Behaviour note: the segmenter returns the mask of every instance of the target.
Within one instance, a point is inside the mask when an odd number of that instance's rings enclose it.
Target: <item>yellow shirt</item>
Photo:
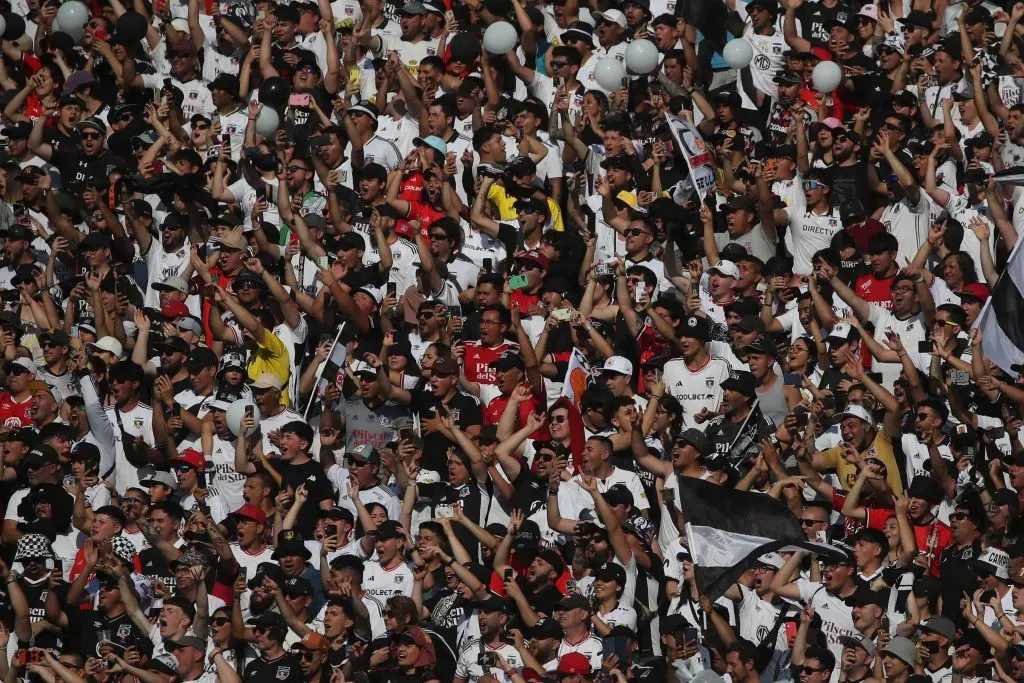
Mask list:
[[[497,208],[499,220],[508,221],[517,219],[518,215],[515,209],[516,198],[508,194],[503,186],[493,185],[489,188],[487,199]],[[559,206],[552,198],[548,197],[547,202],[551,217],[552,230],[563,231],[564,226]]]
[[[897,464],[894,457],[892,438],[884,428],[878,429],[875,437],[869,448],[859,454],[864,458],[876,458],[886,465],[887,471],[887,483],[893,491],[902,492],[903,488]],[[836,446],[820,453],[820,457],[825,463],[827,469],[835,469],[841,485],[847,491],[852,489],[857,477],[857,468],[842,457],[842,446]]]
[[[263,373],[272,373],[282,380],[283,384],[281,396],[281,403],[286,405],[289,401],[287,388],[290,372],[290,362],[285,344],[275,335],[269,329],[265,329],[263,342],[257,342],[257,347],[247,368],[247,376],[254,381]]]

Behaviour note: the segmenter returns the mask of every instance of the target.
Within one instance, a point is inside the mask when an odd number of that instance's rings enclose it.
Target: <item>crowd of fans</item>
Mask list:
[[[1024,2],[887,0],[861,6],[842,0],[407,0],[248,2],[244,0],[0,0],[0,235],[0,501],[6,505],[0,536],[0,676],[5,682],[614,683],[643,682],[968,683],[1024,681],[1024,454],[1019,367],[996,367],[977,324],[1024,226],[1024,189],[993,175],[1024,163]],[[684,510],[685,477],[772,497],[823,550],[759,553],[721,596],[698,581]],[[599,83],[603,60],[627,61],[627,46],[642,39],[657,47],[659,67],[610,91]],[[486,51],[486,27],[508,21],[519,40],[505,55]],[[823,94],[810,85],[819,62],[840,65],[840,86]],[[731,39],[745,38],[753,59],[736,70],[723,57]],[[695,183],[689,166],[711,160],[714,187]]]

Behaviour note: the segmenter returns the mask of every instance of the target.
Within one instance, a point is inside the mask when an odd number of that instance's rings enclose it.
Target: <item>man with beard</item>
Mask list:
[[[3,240],[4,247],[3,252],[5,264],[0,270],[0,286],[5,291],[15,288],[12,281],[19,267],[26,265],[39,265],[31,248],[32,234],[24,227],[20,225],[13,225],[5,232]]]
[[[417,327],[415,332],[410,332],[408,336],[412,357],[420,364],[424,354],[430,345],[441,341],[441,328],[447,321],[440,314],[446,307],[440,302],[433,299],[424,299],[418,306],[416,314],[416,323]]]
[[[730,464],[739,465],[747,462],[751,457],[755,457],[763,440],[772,438],[776,430],[775,423],[761,412],[760,406],[753,408],[757,398],[755,375],[749,372],[733,370],[721,384],[723,393],[722,414],[711,419],[705,431],[705,437],[713,444],[715,454],[726,459]]]
[[[541,618],[552,616],[552,606],[563,596],[555,585],[566,569],[565,561],[556,548],[547,548],[537,553],[524,575],[514,576],[503,584],[509,597],[513,602],[524,624],[528,627],[534,626]],[[513,568],[508,564],[508,545],[502,543],[498,548],[494,561],[495,571],[503,575]]]
[[[58,486],[61,472],[59,456],[55,449],[45,444],[38,444],[23,459],[27,474],[28,485],[15,490],[8,502],[2,528],[2,539],[4,543],[14,543],[22,534],[20,527],[32,516],[31,503],[26,501],[35,487],[43,485]],[[74,500],[66,491],[61,495],[65,495],[70,499],[73,508]]]
[[[413,592],[413,599],[439,628],[448,635],[451,642],[455,642],[465,626],[470,613],[473,601],[487,596],[487,583],[491,580],[492,568],[474,562],[460,563],[451,555],[440,548],[428,548],[423,554],[424,559],[436,559],[444,568],[445,583],[439,590],[435,590],[425,601],[422,596],[422,584],[425,573],[422,568],[414,566],[413,570],[416,587]]]
[[[49,331],[38,335],[39,343],[42,348],[44,365],[38,369],[37,377],[58,391],[61,398],[79,394],[79,384],[74,374],[70,357],[70,350],[71,340],[68,334],[62,330]]]
[[[522,658],[514,646],[504,641],[504,629],[509,617],[511,606],[508,600],[489,593],[487,597],[476,602],[479,637],[466,640],[460,650],[454,679],[454,683],[474,683],[497,667],[480,665],[480,653],[490,653],[499,655],[514,667],[522,666]]]
[[[332,677],[328,661],[329,645],[328,639],[323,635],[311,631],[305,634],[300,641],[292,645],[291,653],[299,658],[302,677],[307,683],[327,683]]]
[[[340,410],[335,414],[340,417],[346,433],[346,452],[351,452],[364,444],[376,449],[381,449],[390,441],[396,439],[398,431],[414,426],[408,408],[387,403],[381,394],[377,373],[374,366],[380,361],[371,354],[367,356],[370,363],[357,361],[352,368],[352,377],[356,390],[355,394],[341,403]]]
[[[801,93],[804,86],[804,80],[802,75],[793,71],[787,70],[779,73],[774,77],[773,81],[778,87],[778,97],[770,109],[765,129],[767,141],[774,145],[784,145],[787,141],[789,128],[794,125],[797,117],[801,117],[805,130],[817,121],[817,114],[801,98]]]
[[[259,651],[261,656],[247,664],[242,679],[244,683],[265,683],[269,681],[281,681],[285,683],[301,683],[304,679],[299,659],[282,648],[288,629],[280,614],[272,612],[265,612],[254,619],[250,620],[251,634],[250,640]]]
[[[852,555],[847,554],[841,559],[831,556],[824,560],[822,584],[799,578],[792,580],[808,553],[804,550],[793,553],[771,581],[770,587],[773,592],[786,600],[799,601],[802,605],[813,607],[822,620],[822,631],[828,639],[828,648],[838,660],[842,655],[842,644],[838,638],[845,636],[854,637],[857,633],[853,618],[853,610],[847,602],[857,591],[856,566]]]
[[[941,552],[940,574],[942,578],[940,589],[945,605],[950,599],[957,603],[964,593],[970,595],[977,585],[978,575],[973,571],[972,562],[982,554],[982,535],[987,526],[987,520],[980,506],[980,502],[974,495],[965,495],[958,502],[953,512],[949,515],[952,543]]]
[[[155,445],[157,433],[163,439],[166,429],[163,411],[156,411],[139,400],[139,388],[143,379],[143,369],[132,361],[122,361],[109,368],[108,375],[114,396],[114,404],[103,407],[90,375],[86,374],[81,378],[82,394],[85,401],[87,415],[100,444],[102,456],[101,473],[112,472],[118,491],[122,493],[131,487],[139,487],[138,467],[149,463],[150,449]]]
[[[108,168],[117,165],[120,159],[105,150],[104,142],[108,130],[104,122],[98,118],[89,118],[78,123],[74,129],[80,144],[63,146],[59,149],[43,141],[45,126],[51,117],[41,115],[36,121],[29,137],[28,144],[31,151],[47,162],[51,162],[59,169],[63,184],[63,191],[72,196],[82,196],[88,185],[108,176]]]
[[[128,217],[128,226],[145,261],[148,274],[148,286],[145,294],[144,305],[151,307],[160,307],[160,292],[153,287],[153,283],[161,283],[172,277],[181,276],[189,266],[191,245],[186,234],[186,222],[182,220],[165,221],[160,227],[160,239],[155,241],[143,218],[132,213]]]
[[[29,358],[20,357],[15,359],[7,365],[7,391],[0,393],[0,422],[5,427],[15,429],[32,425],[31,410],[31,402],[32,394],[29,388],[30,382],[36,377],[37,365]]]
[[[185,544],[179,533],[180,524],[185,515],[184,510],[175,502],[168,500],[150,505],[148,519],[141,522],[139,526],[146,538],[146,545],[138,552],[143,574],[152,580],[161,580],[173,593],[176,585],[175,556],[169,556],[171,552],[178,554]]]

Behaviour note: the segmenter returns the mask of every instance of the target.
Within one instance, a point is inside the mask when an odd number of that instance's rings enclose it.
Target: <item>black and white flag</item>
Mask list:
[[[982,346],[984,355],[1004,371],[1016,377],[1020,374],[1018,366],[1024,365],[1024,293],[1024,258],[1021,253],[1024,240],[1018,240],[1009,257],[1006,269],[1000,276],[975,324],[982,331]]]
[[[764,494],[729,489],[694,478],[679,477],[679,502],[683,513],[690,554],[695,567],[695,575],[699,590],[713,601],[723,594],[761,555],[771,552],[803,549],[821,554],[836,551],[828,545],[808,542],[801,527],[801,523],[783,503]]]

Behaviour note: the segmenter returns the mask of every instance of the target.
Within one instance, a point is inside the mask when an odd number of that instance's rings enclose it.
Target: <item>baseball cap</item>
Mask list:
[[[709,336],[709,331],[707,322],[705,318],[696,316],[688,316],[678,327],[678,333],[680,337],[687,337],[697,339],[705,342]]]
[[[267,516],[259,506],[249,503],[247,503],[242,505],[239,509],[233,512],[231,516],[240,517],[254,521],[260,524],[266,524],[267,520]]]
[[[709,268],[707,272],[710,273],[716,272],[723,276],[738,279],[740,276],[737,265],[731,261],[723,260]]]
[[[555,673],[562,675],[573,675],[588,676],[592,673],[592,668],[588,657],[582,653],[576,652],[569,652],[559,658],[558,665]]]
[[[617,9],[610,9],[603,12],[592,12],[591,15],[597,24],[604,22],[612,23],[618,25],[623,29],[627,28],[627,19],[624,13]]]
[[[720,385],[722,389],[728,389],[737,391],[747,396],[752,396],[756,395],[756,380],[753,374],[747,371],[730,371],[730,375]]]
[[[840,420],[846,417],[855,417],[864,421],[870,425],[875,423],[871,415],[866,409],[859,405],[854,404],[846,405],[846,408],[836,416]]]
[[[525,371],[525,363],[518,353],[511,351],[505,351],[496,359],[489,363],[489,367],[493,368],[499,371],[503,371],[515,368]]]
[[[172,464],[180,462],[199,470],[205,470],[206,466],[206,458],[202,453],[194,449],[186,449],[179,453],[178,456],[170,461]]]
[[[284,383],[276,374],[271,373],[263,373],[255,380],[251,386],[254,389],[260,390],[273,389],[279,390],[283,387]]]
[[[610,356],[605,362],[602,368],[602,373],[612,373],[629,376],[633,376],[633,365],[631,361],[623,356]]]

